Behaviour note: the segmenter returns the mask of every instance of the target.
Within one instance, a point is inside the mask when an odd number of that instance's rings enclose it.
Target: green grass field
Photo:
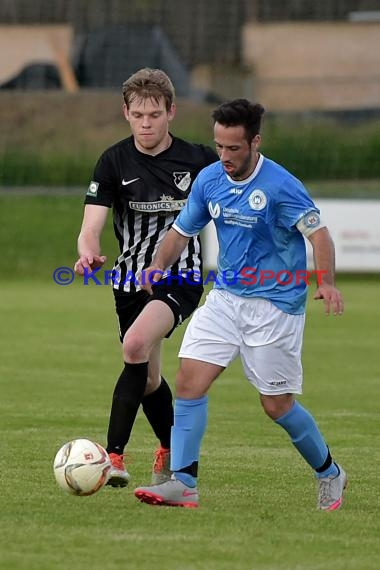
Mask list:
[[[133,496],[133,488],[149,481],[153,450],[156,443],[143,415],[139,415],[129,447],[132,482],[128,489],[105,488],[92,497],[79,498],[66,495],[56,486],[51,467],[56,450],[69,439],[84,436],[104,443],[113,385],[121,366],[111,292],[107,287],[84,286],[78,281],[64,288],[50,280],[1,280],[1,330],[1,486],[0,567],[9,570],[58,570],[90,568],[94,570],[144,569],[173,570],[376,570],[380,558],[378,469],[380,456],[378,325],[380,317],[378,282],[374,279],[344,278],[340,284],[346,296],[346,313],[342,318],[324,317],[321,304],[310,300],[304,346],[305,392],[300,400],[315,414],[334,455],[347,469],[350,480],[343,509],[333,513],[322,513],[315,510],[316,493],[314,477],[290,443],[285,433],[262,414],[256,393],[244,380],[239,361],[224,373],[210,392],[209,426],[202,450],[200,477],[201,506],[197,511],[141,505]],[[177,365],[176,353],[183,328],[165,345],[164,372],[172,385]]]
[[[73,264],[82,210],[81,196],[1,196],[0,201],[1,222],[0,307],[1,322],[0,401],[1,452],[0,457],[0,567],[6,570],[121,570],[306,570],[376,570],[380,562],[379,490],[380,428],[379,399],[379,277],[341,277],[339,283],[346,297],[346,314],[341,318],[325,317],[320,303],[309,301],[304,350],[305,388],[301,401],[314,413],[336,458],[345,465],[350,481],[343,509],[334,513],[322,513],[315,510],[316,490],[313,475],[295,451],[284,432],[263,415],[256,394],[243,377],[239,361],[224,373],[210,392],[209,427],[203,444],[200,471],[201,508],[196,511],[153,507],[139,503],[133,496],[133,487],[149,482],[155,440],[142,413],[138,417],[129,447],[132,482],[130,488],[119,490],[105,488],[95,496],[79,498],[65,495],[55,483],[51,466],[58,447],[74,437],[88,437],[104,444],[113,387],[122,365],[111,291],[106,286],[82,285],[79,279],[69,286],[57,286],[51,276],[55,267]],[[173,387],[177,364],[177,350],[184,327],[165,343],[164,373]],[[104,237],[104,253],[109,255],[109,268],[116,252],[109,224]]]

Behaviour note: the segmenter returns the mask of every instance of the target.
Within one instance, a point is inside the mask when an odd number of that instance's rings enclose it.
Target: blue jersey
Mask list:
[[[248,297],[261,297],[267,299],[286,313],[299,314],[304,312],[307,292],[306,253],[304,238],[295,225],[309,212],[319,212],[302,183],[279,164],[260,155],[256,168],[248,178],[242,181],[233,180],[226,174],[220,161],[203,169],[194,181],[188,201],[173,225],[181,234],[189,237],[198,234],[211,219],[215,224],[219,246],[217,275],[209,276],[209,281],[214,281],[214,287],[226,289],[237,295]]]

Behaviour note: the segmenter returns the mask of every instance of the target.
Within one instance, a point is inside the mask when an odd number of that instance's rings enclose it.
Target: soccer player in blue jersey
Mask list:
[[[150,276],[142,287],[151,292],[151,281],[159,280],[171,263],[177,259],[191,237],[198,234],[211,219],[215,224],[219,246],[217,279],[203,306],[195,312],[186,330],[179,354],[181,362],[176,385],[175,417],[171,440],[171,459],[172,479],[160,485],[136,488],[135,494],[138,499],[149,504],[194,507],[198,506],[197,472],[201,441],[207,425],[207,392],[213,382],[239,354],[249,382],[258,390],[265,413],[288,433],[293,444],[315,473],[318,483],[318,509],[335,510],[341,506],[347,476],[342,467],[333,461],[328,447],[313,417],[294,397],[302,392],[301,354],[308,280],[304,236],[312,243],[318,286],[313,299],[323,299],[326,314],[340,315],[343,311],[343,299],[334,282],[334,246],[327,228],[320,218],[320,213],[301,182],[281,166],[259,153],[261,119],[265,109],[242,98],[221,105],[213,112],[215,144],[220,160],[202,170],[195,181],[188,201],[161,244],[151,266],[145,272]]]

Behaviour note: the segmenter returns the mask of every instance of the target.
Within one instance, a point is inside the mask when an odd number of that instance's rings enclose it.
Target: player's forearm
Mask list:
[[[164,271],[178,259],[185,248],[190,238],[184,236],[180,234],[174,229],[170,229],[161,243],[153,260],[152,265],[157,267]]]
[[[92,229],[86,228],[82,228],[78,238],[78,252],[79,256],[100,255],[101,250],[100,241],[100,234]]]
[[[335,251],[334,244],[327,228],[321,228],[311,235],[309,239],[312,244],[315,269],[318,273],[318,278],[319,284],[335,285]]]

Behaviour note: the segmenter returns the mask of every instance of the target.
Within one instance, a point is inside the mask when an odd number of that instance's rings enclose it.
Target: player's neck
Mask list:
[[[134,139],[135,145],[138,151],[142,153],[147,154],[153,156],[157,155],[163,152],[168,149],[171,145],[172,143],[172,138],[171,136],[168,132],[167,134],[156,146],[149,148],[144,147],[140,145],[136,139],[137,138]]]
[[[247,169],[242,173],[237,176],[230,176],[232,180],[241,181],[248,179],[256,169],[260,156],[260,152],[256,152],[251,163],[249,165]]]

